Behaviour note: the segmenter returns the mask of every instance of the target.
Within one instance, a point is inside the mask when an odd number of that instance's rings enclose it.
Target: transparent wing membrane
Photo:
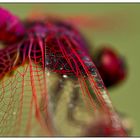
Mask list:
[[[31,69],[28,64],[26,64],[26,65],[17,69],[12,76],[3,78],[0,82],[0,93],[1,97],[0,110],[0,116],[1,120],[0,123],[1,127],[0,130],[0,134],[1,136],[14,135],[39,135],[44,133],[45,135],[47,132],[47,130],[44,126],[42,117],[41,112],[47,113],[45,108],[42,108],[42,110],[40,110],[40,106],[41,98],[43,95],[45,98],[45,90],[44,92],[45,87],[43,74],[41,69],[37,69],[34,65]],[[34,79],[32,77],[33,75]]]
[[[19,63],[15,63],[15,61],[20,62],[19,57],[11,57],[15,60],[10,59],[10,54],[11,55],[14,54],[14,51],[10,51],[7,49],[5,50],[9,53],[3,53],[3,55],[1,55],[1,64],[7,66],[7,68],[5,71],[4,67],[1,67],[1,71],[2,71],[0,76],[2,77],[0,81],[0,127],[0,134],[1,136],[14,135],[23,135],[21,136],[28,135],[50,135],[50,133],[49,122],[47,126],[44,122],[47,122],[42,118],[42,114],[46,115],[47,120],[48,119],[47,108],[47,93],[46,86],[45,71],[42,62],[42,56],[40,56],[40,61],[36,62],[36,58],[34,56],[34,62],[30,59],[26,60],[24,64],[19,67],[18,68]],[[43,107],[39,107],[41,106],[41,100],[43,96],[45,103]],[[13,48],[10,50],[15,50],[16,54],[17,54],[19,48]],[[7,57],[5,56],[9,56],[9,61],[11,61],[10,63],[5,64],[6,60],[8,61]]]

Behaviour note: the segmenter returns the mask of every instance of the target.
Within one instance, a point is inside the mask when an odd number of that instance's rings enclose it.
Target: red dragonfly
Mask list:
[[[6,10],[0,7],[1,16],[2,20],[0,22],[0,29],[2,29],[0,33],[0,39],[4,46],[4,48],[0,50],[0,114],[0,136],[11,136],[15,135],[22,136],[32,135],[43,136],[82,136],[84,131],[94,119],[99,112],[105,113],[109,121],[109,129],[111,129],[111,136],[126,136],[126,133],[116,112],[112,104],[106,88],[95,66],[90,57],[87,49],[88,45],[83,36],[79,31],[66,21],[53,18],[45,18],[42,20],[28,20],[23,23],[16,17]]]

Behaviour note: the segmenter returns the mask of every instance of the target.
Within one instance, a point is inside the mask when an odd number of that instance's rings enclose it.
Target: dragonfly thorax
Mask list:
[[[83,37],[78,31],[68,24],[65,24],[65,22],[51,21],[50,22],[42,23],[38,22],[32,23],[27,24],[27,35],[22,44],[20,48],[21,54],[22,59],[29,58],[36,63],[39,63],[48,69],[54,72],[64,75],[70,75],[75,76],[80,74],[78,73],[85,73],[81,62],[83,62],[84,64],[83,58],[88,57],[87,52],[87,45],[83,38]],[[77,56],[78,54],[79,58]]]

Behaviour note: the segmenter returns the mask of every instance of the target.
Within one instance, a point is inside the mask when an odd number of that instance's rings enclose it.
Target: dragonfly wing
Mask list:
[[[96,113],[96,110],[101,110],[107,114],[109,119],[110,119],[112,130],[113,128],[114,134],[115,135],[121,136],[125,135],[125,131],[124,131],[120,121],[117,114],[116,113],[110,99],[106,89],[100,76],[94,64],[91,60],[89,56],[84,52],[79,44],[79,40],[77,39],[74,38],[76,37],[68,36],[67,34],[63,34],[58,37],[56,37],[57,42],[60,50],[63,55],[63,56],[69,65],[69,71],[73,72],[74,75],[77,80],[80,87],[81,93],[83,98],[82,98],[85,103],[86,106],[90,113],[91,112]],[[67,74],[69,78],[70,73],[66,73],[66,76]],[[65,68],[64,66],[63,69]]]
[[[14,136],[21,135],[19,136],[30,135],[50,135],[50,128],[48,128],[49,123],[47,123],[46,125],[46,120],[49,122],[47,108],[47,103],[48,105],[47,99],[46,84],[46,80],[44,70],[41,66],[36,64],[30,58],[25,64],[20,66],[13,70],[10,66],[6,73],[1,73],[5,75],[3,77],[1,74],[0,87],[0,135],[3,136],[11,136],[16,135]],[[7,60],[3,54],[1,58],[3,61],[0,62],[3,64],[7,62],[4,60]],[[42,98],[44,98],[44,100],[45,104],[41,105]],[[43,115],[47,115],[47,119],[45,120],[43,119]],[[2,71],[6,70],[1,67],[1,71]],[[18,58],[16,57],[12,57],[16,60]],[[15,62],[14,60],[13,63]]]

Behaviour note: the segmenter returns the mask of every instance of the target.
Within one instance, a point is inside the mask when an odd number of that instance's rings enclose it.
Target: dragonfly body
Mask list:
[[[111,123],[110,127],[113,129],[113,135],[120,136],[124,136],[125,132],[122,127],[119,119],[113,107],[109,97],[107,91],[97,70],[88,53],[87,46],[84,38],[79,31],[72,26],[62,21],[54,20],[47,20],[43,22],[41,21],[25,23],[25,32],[24,36],[20,42],[10,45],[6,48],[0,51],[0,70],[1,72],[0,77],[4,77],[7,73],[12,71],[16,69],[20,66],[25,66],[23,65],[28,64],[27,69],[29,70],[30,76],[28,77],[28,81],[30,84],[30,90],[32,94],[31,107],[31,113],[33,107],[35,110],[35,116],[40,125],[49,132],[53,128],[54,124],[53,120],[51,125],[50,116],[53,117],[49,112],[50,110],[48,98],[48,91],[46,85],[46,79],[45,72],[50,71],[66,77],[74,78],[79,84],[81,88],[83,99],[87,104],[87,106],[92,106],[93,111],[96,111],[97,108],[99,108],[108,115]],[[42,96],[41,101],[44,97],[43,111],[40,109],[39,104],[40,99],[39,95]],[[24,81],[25,73],[18,72]],[[32,114],[30,114],[29,120],[27,123],[27,129],[30,124],[30,118]],[[37,82],[40,86],[40,91],[37,90]],[[47,122],[44,118],[42,114],[43,114],[47,117]],[[22,85],[22,95],[24,90]],[[3,86],[1,83],[2,88],[3,90]]]

